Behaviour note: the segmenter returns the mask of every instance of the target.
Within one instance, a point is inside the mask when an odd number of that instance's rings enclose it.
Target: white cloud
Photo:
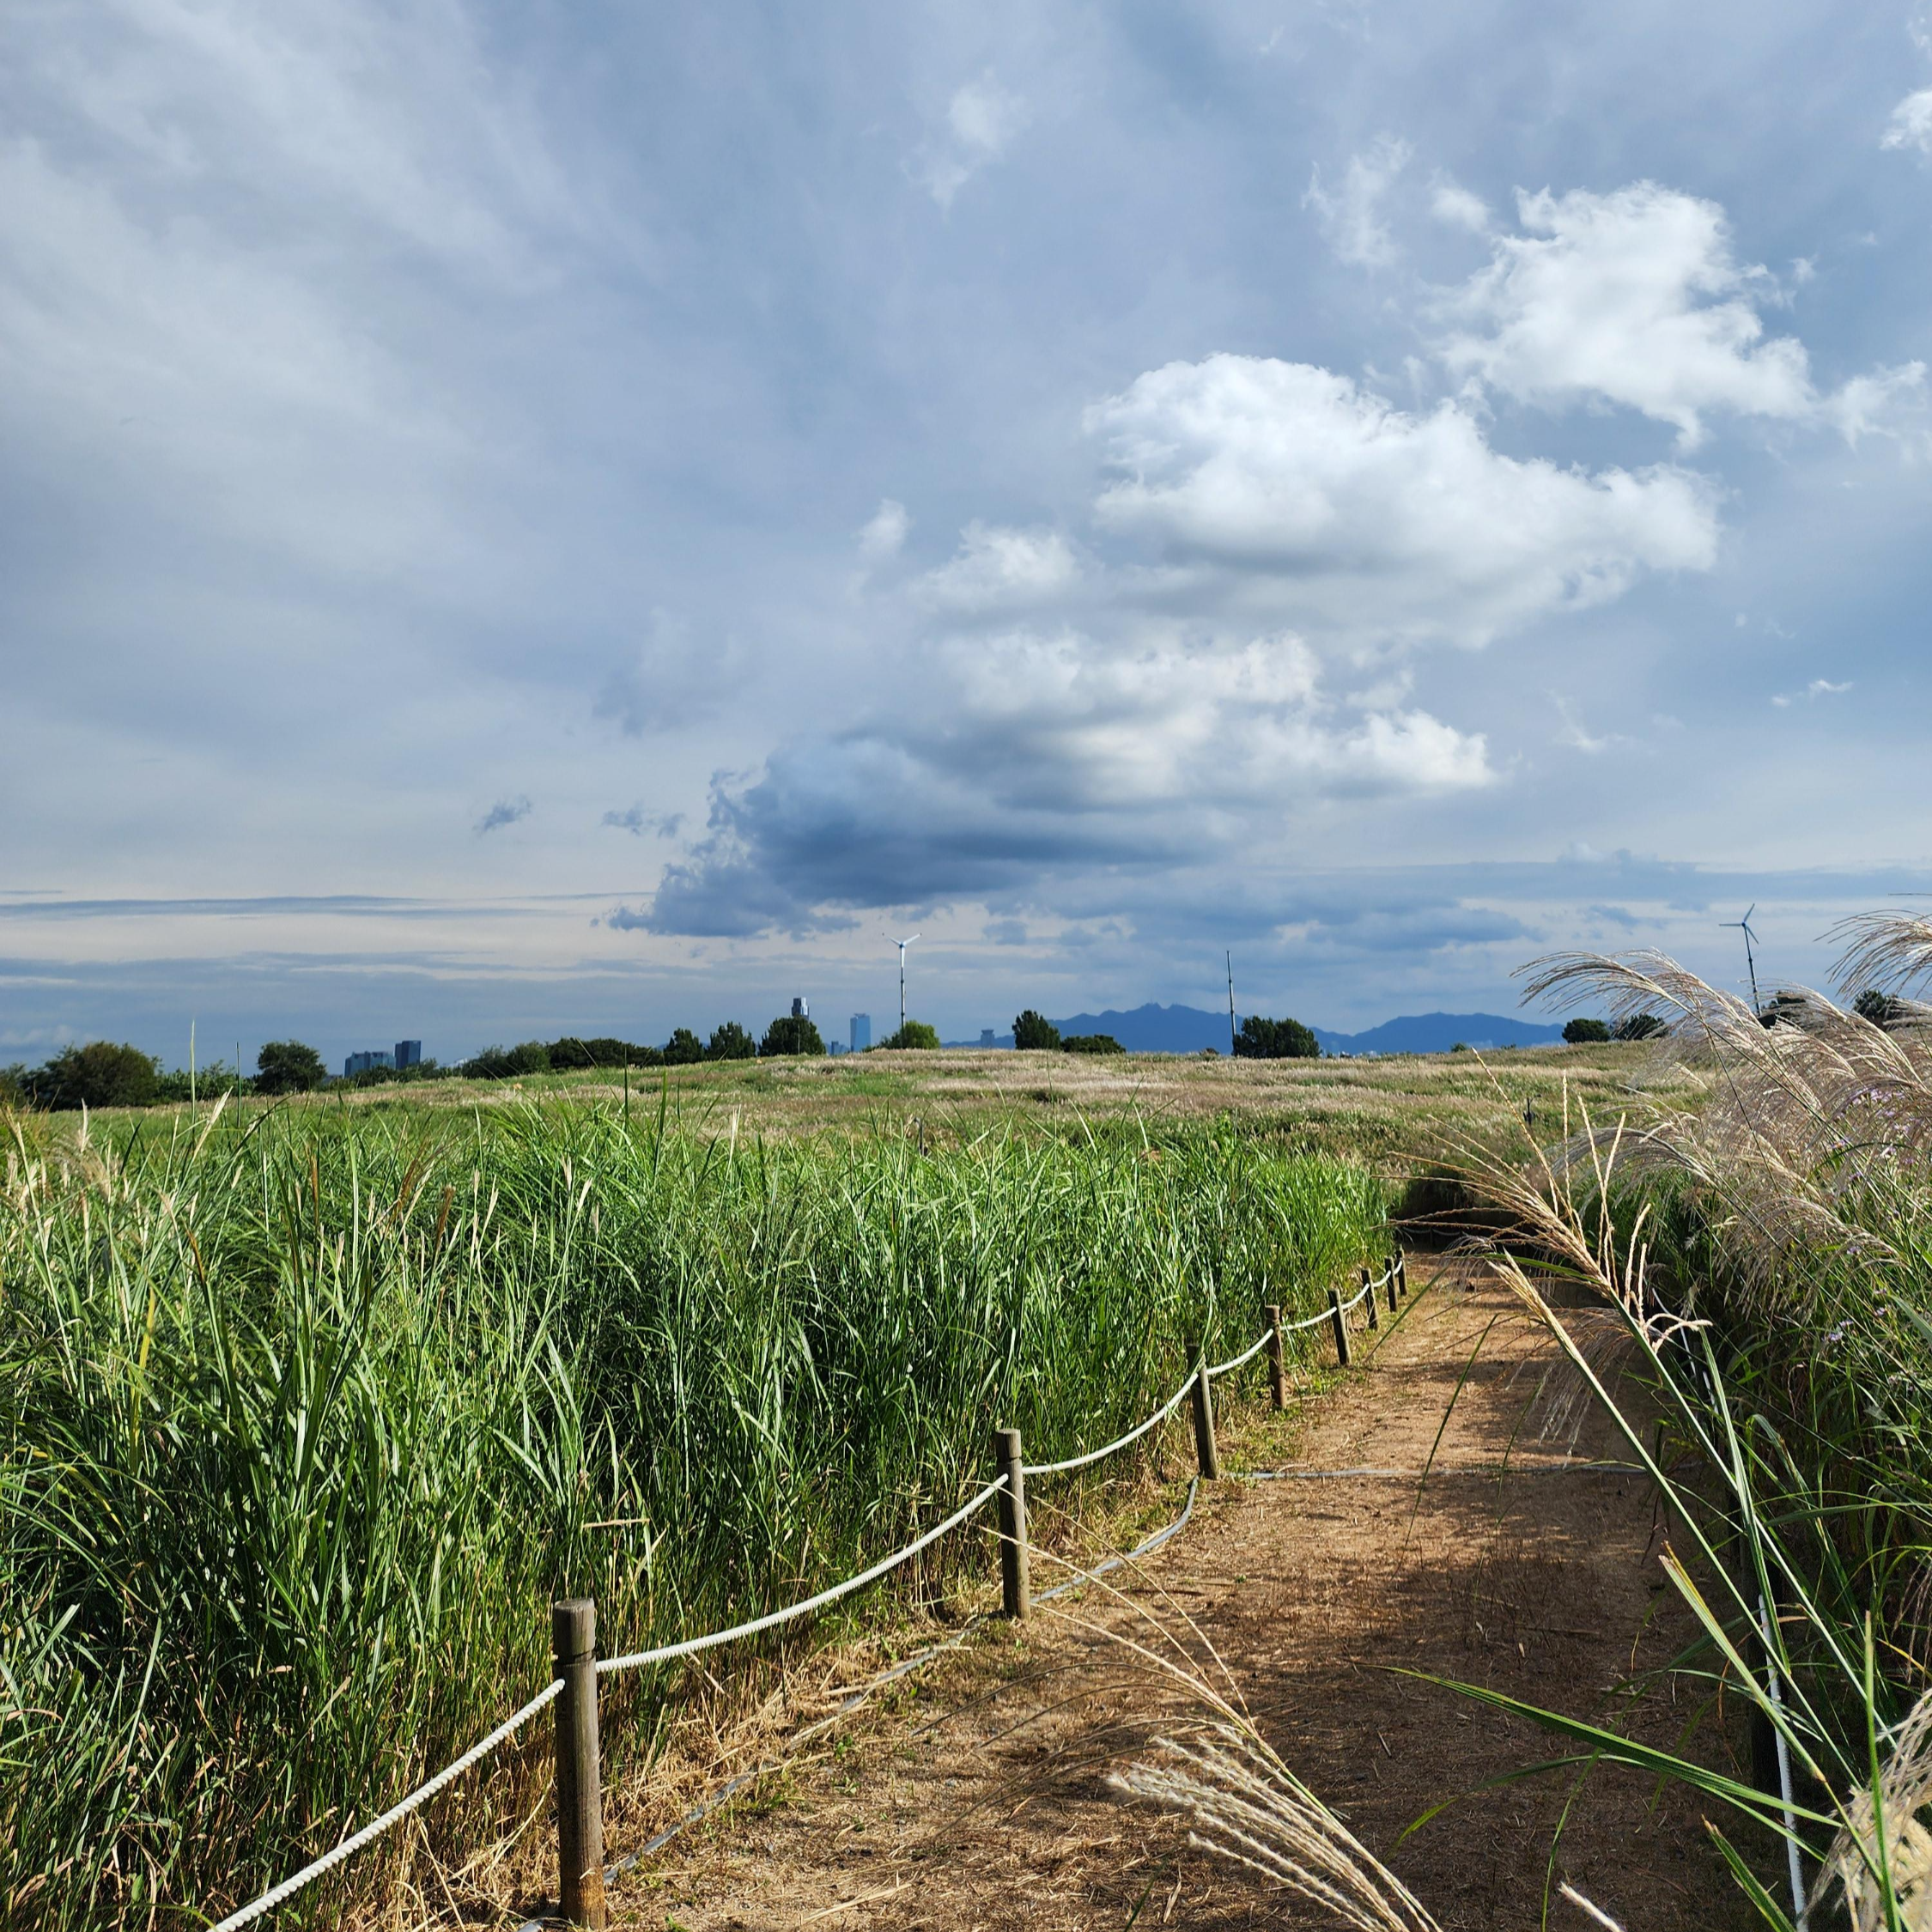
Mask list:
[[[913,521],[902,503],[889,498],[882,500],[877,511],[859,533],[858,548],[861,562],[869,568],[887,561],[901,551]]]
[[[1714,493],[1700,477],[1674,467],[1595,474],[1497,453],[1468,410],[1447,403],[1425,416],[1406,413],[1339,374],[1273,359],[1219,355],[1153,370],[1087,413],[1088,428],[1107,436],[1120,477],[1099,495],[1096,513],[1105,528],[1153,540],[1167,554],[1170,592],[1256,611],[1274,610],[1301,629],[1361,641],[1444,639],[1475,645],[1537,617],[1616,597],[1642,569],[1707,569],[1715,560],[1717,527]]]
[[[1716,410],[1789,422],[1831,422],[1850,440],[1879,426],[1899,397],[1921,386],[1923,368],[1917,363],[1861,378],[1832,395],[1814,388],[1804,346],[1793,337],[1765,338],[1755,303],[1776,294],[1766,270],[1735,263],[1724,212],[1717,204],[1643,181],[1609,193],[1518,193],[1522,236],[1498,236],[1491,264],[1441,305],[1443,313],[1467,325],[1439,345],[1447,364],[1522,401],[1547,405],[1608,400],[1675,426],[1686,450],[1703,440],[1705,414]]]
[[[1810,681],[1801,692],[1774,694],[1771,699],[1771,705],[1780,708],[1789,708],[1801,698],[1814,702],[1822,697],[1844,694],[1853,688],[1852,681],[1836,682],[1820,677]]]
[[[1313,169],[1302,205],[1314,211],[1335,253],[1342,261],[1363,267],[1385,267],[1394,262],[1398,252],[1380,213],[1386,194],[1413,155],[1409,144],[1385,133],[1365,152],[1349,160],[1340,189],[1333,192],[1322,188],[1319,167]]]
[[[1911,149],[1932,155],[1932,88],[1916,91],[1901,100],[1894,108],[1880,144],[1883,149],[1895,150]]]
[[[913,168],[940,207],[948,209],[961,188],[981,169],[1000,157],[1030,118],[1024,98],[1004,88],[991,71],[956,90],[948,106],[944,130],[926,143]]]
[[[1463,228],[1476,234],[1488,232],[1492,217],[1488,205],[1474,193],[1447,179],[1439,179],[1431,192],[1431,212],[1437,220],[1448,225]]]
[[[1063,596],[1080,577],[1079,563],[1065,537],[1052,530],[990,526],[975,520],[963,531],[960,548],[954,559],[921,578],[917,589],[921,600],[943,610],[967,613],[1045,603]]]
[[[1556,743],[1592,756],[1627,744],[1630,740],[1616,733],[1592,734],[1587,730],[1570,702],[1559,695],[1552,694],[1552,702],[1563,722],[1563,728],[1557,735]]]

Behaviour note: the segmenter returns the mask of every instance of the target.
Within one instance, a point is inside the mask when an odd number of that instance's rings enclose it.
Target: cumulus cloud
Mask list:
[[[1932,88],[1914,92],[1899,101],[1893,110],[1880,141],[1881,148],[1893,150],[1911,149],[1932,155]]]
[[[948,209],[962,187],[983,167],[999,158],[1028,120],[1028,109],[1024,99],[1004,88],[991,71],[957,89],[948,104],[944,127],[927,140],[915,162],[914,171],[942,209]]]
[[[859,532],[858,547],[860,562],[869,568],[888,561],[902,550],[911,526],[911,518],[903,504],[888,497],[881,501],[877,511]]]
[[[1316,798],[1459,793],[1494,782],[1485,741],[1415,708],[1365,713],[1325,699],[1315,653],[1291,635],[1218,647],[1179,642],[1121,654],[1072,631],[1045,636],[1022,632],[948,647],[941,702],[914,720],[878,720],[836,738],[797,742],[778,750],[750,784],[715,783],[709,835],[686,861],[669,869],[649,914],[656,929],[701,934],[816,924],[823,908],[883,907],[1048,888],[1054,879],[1091,866],[1156,872],[1199,858]]]
[[[1432,215],[1440,222],[1478,234],[1487,233],[1492,217],[1486,204],[1472,191],[1446,179],[1438,179],[1433,189],[1431,204]]]
[[[1302,204],[1315,215],[1336,255],[1346,264],[1376,269],[1393,264],[1399,253],[1380,211],[1389,190],[1413,155],[1409,143],[1384,133],[1366,152],[1351,157],[1339,187],[1332,191],[1323,186],[1319,167],[1313,168]]]
[[[1072,588],[1079,577],[1079,564],[1065,537],[1052,530],[988,526],[976,520],[966,526],[957,556],[921,580],[917,588],[922,600],[942,610],[964,613],[1043,604]]]
[[[1199,589],[1203,570],[1218,572],[1236,604],[1280,606],[1301,626],[1367,637],[1480,643],[1535,617],[1598,603],[1621,592],[1640,570],[1707,569],[1716,559],[1716,496],[1705,480],[1674,466],[1588,474],[1541,459],[1516,459],[1494,451],[1470,410],[1449,402],[1425,415],[1406,412],[1345,376],[1305,364],[1225,355],[1156,369],[1087,412],[1088,428],[1106,438],[1117,476],[1100,494],[1095,512],[1103,527],[1156,544],[1182,579]]]
[[[529,816],[534,808],[528,796],[519,796],[513,799],[499,801],[490,806],[474,828],[477,835],[483,836],[519,822]]]
[[[1522,401],[1545,405],[1608,402],[1629,406],[1677,428],[1680,448],[1693,449],[1705,435],[1705,416],[1716,410],[1787,422],[1831,422],[1851,440],[1878,425],[1899,396],[1922,384],[1923,365],[1876,372],[1832,394],[1815,388],[1804,345],[1792,337],[1767,337],[1756,305],[1777,293],[1767,270],[1736,263],[1723,210],[1716,204],[1643,181],[1609,192],[1518,193],[1519,234],[1496,237],[1491,264],[1443,302],[1443,317],[1462,326],[1439,345],[1448,367]]]

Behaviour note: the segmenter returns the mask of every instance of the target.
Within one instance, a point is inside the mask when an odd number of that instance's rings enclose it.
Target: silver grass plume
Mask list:
[[[1205,1735],[1216,1741],[1183,1744],[1165,1737],[1152,1741],[1157,1755],[1109,1777],[1113,1788],[1182,1817],[1188,1823],[1190,1844],[1238,1865],[1326,1909],[1340,1923],[1364,1932],[1438,1932],[1434,1920],[1397,1877],[1388,1871],[1264,1744],[1235,1726],[1217,1723]]]
[[[1842,1892],[1852,1932],[1879,1932],[1895,1924],[1908,1932],[1928,1932],[1932,1927],[1932,1836],[1919,1815],[1932,1801],[1932,1692],[1920,1698],[1900,1728],[1891,1755],[1879,1774],[1877,1802],[1869,1789],[1854,1789],[1843,1808],[1848,1820],[1826,1855],[1811,1898],[1814,1908],[1836,1887]]]

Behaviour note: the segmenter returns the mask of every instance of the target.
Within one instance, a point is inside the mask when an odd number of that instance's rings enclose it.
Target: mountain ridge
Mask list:
[[[1444,1053],[1458,1043],[1479,1048],[1551,1044],[1561,1040],[1561,1024],[1542,1024],[1492,1014],[1433,1012],[1398,1017],[1357,1034],[1311,1027],[1326,1054]],[[1197,1053],[1207,1048],[1226,1054],[1230,1031],[1225,1012],[1149,1002],[1136,1009],[1083,1012],[1053,1021],[1062,1034],[1109,1034],[1130,1052]],[[995,1040],[999,1047],[1012,1048],[1013,1036],[1008,1032]],[[958,1042],[947,1044],[979,1045],[980,1042]]]

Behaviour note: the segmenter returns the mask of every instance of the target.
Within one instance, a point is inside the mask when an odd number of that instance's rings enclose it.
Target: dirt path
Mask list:
[[[1183,1612],[1224,1660],[1263,1732],[1285,1759],[1407,1882],[1446,1929],[1541,1924],[1546,1869],[1572,1774],[1476,1790],[1485,1778],[1559,1753],[1534,1728],[1394,1670],[1436,1672],[1601,1719],[1629,1668],[1661,1663],[1688,1635],[1655,1558],[1663,1536],[1649,1485],[1639,1477],[1551,1467],[1564,1458],[1616,1458],[1625,1453],[1598,1416],[1548,1438],[1549,1399],[1532,1403],[1552,1349],[1502,1291],[1444,1272],[1409,1304],[1357,1379],[1315,1406],[1299,1439],[1302,1467],[1434,1472],[1205,1485],[1192,1522],[1124,1584],[1131,1605],[1091,1587],[1024,1630],[991,1625],[837,1749],[669,1848],[653,1868],[620,1880],[612,1901],[619,1923],[687,1929],[1066,1927],[1309,1925],[1334,1923],[1187,1848],[1184,1831],[1115,1796],[1104,1776],[1196,1707],[1097,1626],[1148,1636],[1135,1604],[1176,1625]],[[1694,1807],[1621,1772],[1597,1771],[1575,1800],[1557,1849],[1554,1868],[1636,1932],[1750,1923],[1709,1850]],[[1675,1704],[1665,1688],[1629,1720],[1640,1733],[1668,1744],[1692,1715],[1688,1686]],[[1471,1794],[1399,1844],[1402,1829],[1432,1806]],[[1584,1925],[1576,1908],[1552,1899],[1550,1925]]]

